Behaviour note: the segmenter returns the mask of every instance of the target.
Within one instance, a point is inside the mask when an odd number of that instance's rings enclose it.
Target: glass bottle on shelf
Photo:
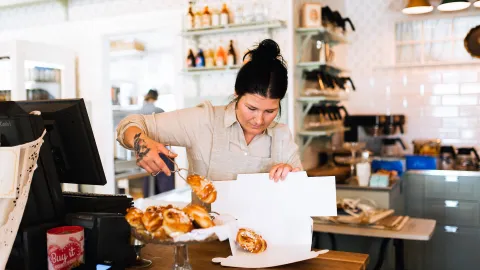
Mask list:
[[[244,4],[238,3],[237,2],[234,14],[234,23],[236,24],[240,24],[244,23],[243,5]]]
[[[223,46],[219,45],[215,57],[215,63],[217,67],[221,67],[225,66],[226,62],[226,53],[223,47]]]
[[[202,28],[202,21],[203,15],[201,11],[199,10],[197,10],[196,14],[195,12],[194,23],[194,28]]]
[[[187,30],[190,30],[194,28],[195,20],[195,15],[193,12],[193,4],[190,0],[189,4],[188,13],[187,11],[186,17],[185,26]]]
[[[208,48],[210,49],[207,49],[205,57],[205,67],[208,68],[213,68],[215,65],[215,56],[214,52],[212,48]]]
[[[228,51],[227,60],[227,64],[228,66],[232,66],[237,65],[236,52],[233,45],[233,40],[230,40],[230,43]]]
[[[220,25],[224,26],[229,24],[229,13],[226,2],[225,4],[224,2],[222,5],[222,8],[220,14]]]
[[[195,61],[196,59],[195,66],[198,67],[205,67],[205,57],[202,49],[199,49],[198,53],[197,53],[196,57]]]
[[[208,27],[212,26],[212,15],[210,11],[209,10],[208,5],[205,5],[205,7],[203,11],[202,18],[202,27]]]
[[[216,27],[220,25],[220,11],[217,9],[212,9],[211,14],[211,26]]]
[[[196,60],[194,55],[192,49],[189,49],[189,54],[188,52],[187,58],[186,65],[187,63],[187,68],[191,68],[195,67],[196,63]]]

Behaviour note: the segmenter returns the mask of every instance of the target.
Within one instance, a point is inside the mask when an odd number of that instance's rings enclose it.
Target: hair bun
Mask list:
[[[250,51],[251,56],[251,60],[254,61],[268,62],[276,60],[280,57],[281,57],[279,45],[274,41],[270,39],[265,39],[254,49]]]

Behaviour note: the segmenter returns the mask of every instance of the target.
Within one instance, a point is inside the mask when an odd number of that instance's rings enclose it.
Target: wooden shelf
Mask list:
[[[271,29],[285,27],[285,22],[278,20],[273,21],[259,22],[254,23],[242,24],[231,24],[224,26],[211,27],[201,28],[191,30],[183,31],[181,36],[187,37],[191,37],[203,35],[215,34],[219,34],[248,31]]]
[[[182,73],[190,75],[194,75],[215,74],[225,72],[232,72],[234,73],[238,71],[241,67],[241,65],[234,65],[236,66],[218,67],[210,67],[212,68],[200,67],[188,68],[183,70]]]
[[[334,33],[328,30],[323,27],[318,27],[320,28],[298,28],[296,29],[296,33],[300,35],[305,35],[309,37],[310,38],[317,37],[322,40],[328,43],[333,45],[338,44],[348,44],[349,42],[343,35],[336,33]]]

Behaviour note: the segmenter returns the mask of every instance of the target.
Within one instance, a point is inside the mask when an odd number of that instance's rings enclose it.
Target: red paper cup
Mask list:
[[[48,270],[67,270],[78,266],[84,262],[84,229],[80,226],[65,226],[53,228],[47,231],[47,242],[48,264]]]

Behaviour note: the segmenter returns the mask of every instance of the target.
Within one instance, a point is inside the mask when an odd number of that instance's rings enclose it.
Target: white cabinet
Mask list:
[[[75,53],[66,49],[50,45],[25,41],[16,40],[4,43],[0,43],[0,100],[34,100],[76,98],[76,91]]]

